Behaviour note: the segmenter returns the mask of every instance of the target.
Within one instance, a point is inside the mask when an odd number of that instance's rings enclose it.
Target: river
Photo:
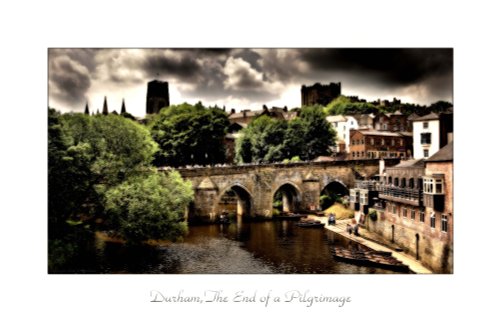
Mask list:
[[[127,247],[120,243],[107,242],[97,239],[95,247],[80,257],[79,264],[62,273],[116,273],[143,274],[147,273],[168,274],[266,274],[272,273],[289,274],[341,274],[396,273],[385,269],[366,267],[335,261],[329,252],[333,246],[348,248],[360,245],[326,229],[306,229],[298,227],[293,221],[239,222],[228,225],[212,225],[190,226],[189,233],[182,242],[165,245],[132,247]]]

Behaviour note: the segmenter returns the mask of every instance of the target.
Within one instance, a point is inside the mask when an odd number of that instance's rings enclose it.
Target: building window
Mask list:
[[[423,223],[425,222],[425,212],[424,210],[420,210],[420,222]]]
[[[410,177],[409,181],[408,185],[409,183],[409,188],[413,188],[412,189],[416,186],[414,186],[414,180],[415,179],[411,178]]]
[[[375,144],[374,138],[371,138],[370,140],[370,144],[373,145]]]
[[[391,146],[395,146],[395,141],[393,138],[391,141]]]
[[[364,151],[361,151],[361,157],[364,157]]]
[[[442,214],[441,217],[441,231],[444,232],[448,232],[448,224],[447,215]]]
[[[402,210],[403,218],[405,218],[406,220],[407,216],[407,208],[403,207]]]
[[[425,157],[429,157],[429,150],[427,149],[423,149],[424,158]]]
[[[352,152],[352,157],[355,158],[355,152]]]
[[[392,177],[389,176],[388,180],[388,184],[391,185],[392,183]]]
[[[381,145],[385,145],[385,139],[382,138],[381,141]]]
[[[382,126],[383,130],[387,130],[387,124],[384,123]]]
[[[416,215],[415,210],[416,209],[411,209],[411,220],[413,220],[414,222],[415,218],[415,213]]]
[[[400,139],[400,146],[403,146],[404,142],[404,140],[402,139]]]
[[[424,193],[429,194],[443,194],[443,178],[425,177],[423,179],[423,189]]]
[[[423,128],[426,129],[428,128],[428,122],[423,122]]]
[[[395,204],[392,205],[392,210],[393,214],[397,214],[397,209]]]
[[[435,228],[435,213],[432,213],[430,217],[430,226],[431,228]]]
[[[407,179],[403,178],[401,180],[401,187],[404,188],[406,187],[406,180]]]
[[[431,133],[421,133],[421,144],[431,144]]]
[[[394,184],[397,188],[399,185],[399,178],[395,177],[397,178],[394,178]]]

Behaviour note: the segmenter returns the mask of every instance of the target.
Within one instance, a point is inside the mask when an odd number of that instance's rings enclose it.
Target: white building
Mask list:
[[[325,118],[332,126],[336,130],[337,134],[337,144],[336,151],[341,152],[346,151],[347,153],[349,152],[350,138],[350,129],[358,129],[358,121],[354,117],[350,116],[338,115],[333,116],[329,116]],[[345,146],[345,150],[342,150],[341,146]]]
[[[418,159],[424,158],[426,159],[430,157],[450,142],[452,141],[453,123],[452,114],[447,114],[445,113],[438,115],[434,113],[430,113],[430,114],[417,118],[413,120],[413,158]]]

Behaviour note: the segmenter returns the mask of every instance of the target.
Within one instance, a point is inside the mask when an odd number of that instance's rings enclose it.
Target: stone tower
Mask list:
[[[301,96],[302,106],[309,106],[317,104],[325,106],[327,105],[334,99],[341,95],[341,82],[337,83],[331,83],[328,85],[321,85],[320,83],[316,83],[312,86],[306,87],[304,84],[301,88]]]
[[[165,82],[157,80],[154,80],[148,83],[147,95],[146,110],[146,114],[151,114],[158,113],[161,108],[170,106],[169,95],[169,91],[168,82]]]

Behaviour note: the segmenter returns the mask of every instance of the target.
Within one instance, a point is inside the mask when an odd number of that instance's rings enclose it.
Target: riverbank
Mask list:
[[[346,227],[350,220],[351,219],[341,220],[337,221],[336,225],[328,225],[328,217],[319,217],[311,214],[310,217],[325,223],[325,228],[336,233],[341,235],[346,238],[356,242],[376,251],[385,251],[392,252],[392,256],[408,266],[411,272],[418,274],[432,274],[433,272],[424,266],[414,258],[404,253],[396,251],[390,247],[373,241],[375,238],[370,232],[363,229],[359,231],[360,236],[356,236],[347,232]]]

